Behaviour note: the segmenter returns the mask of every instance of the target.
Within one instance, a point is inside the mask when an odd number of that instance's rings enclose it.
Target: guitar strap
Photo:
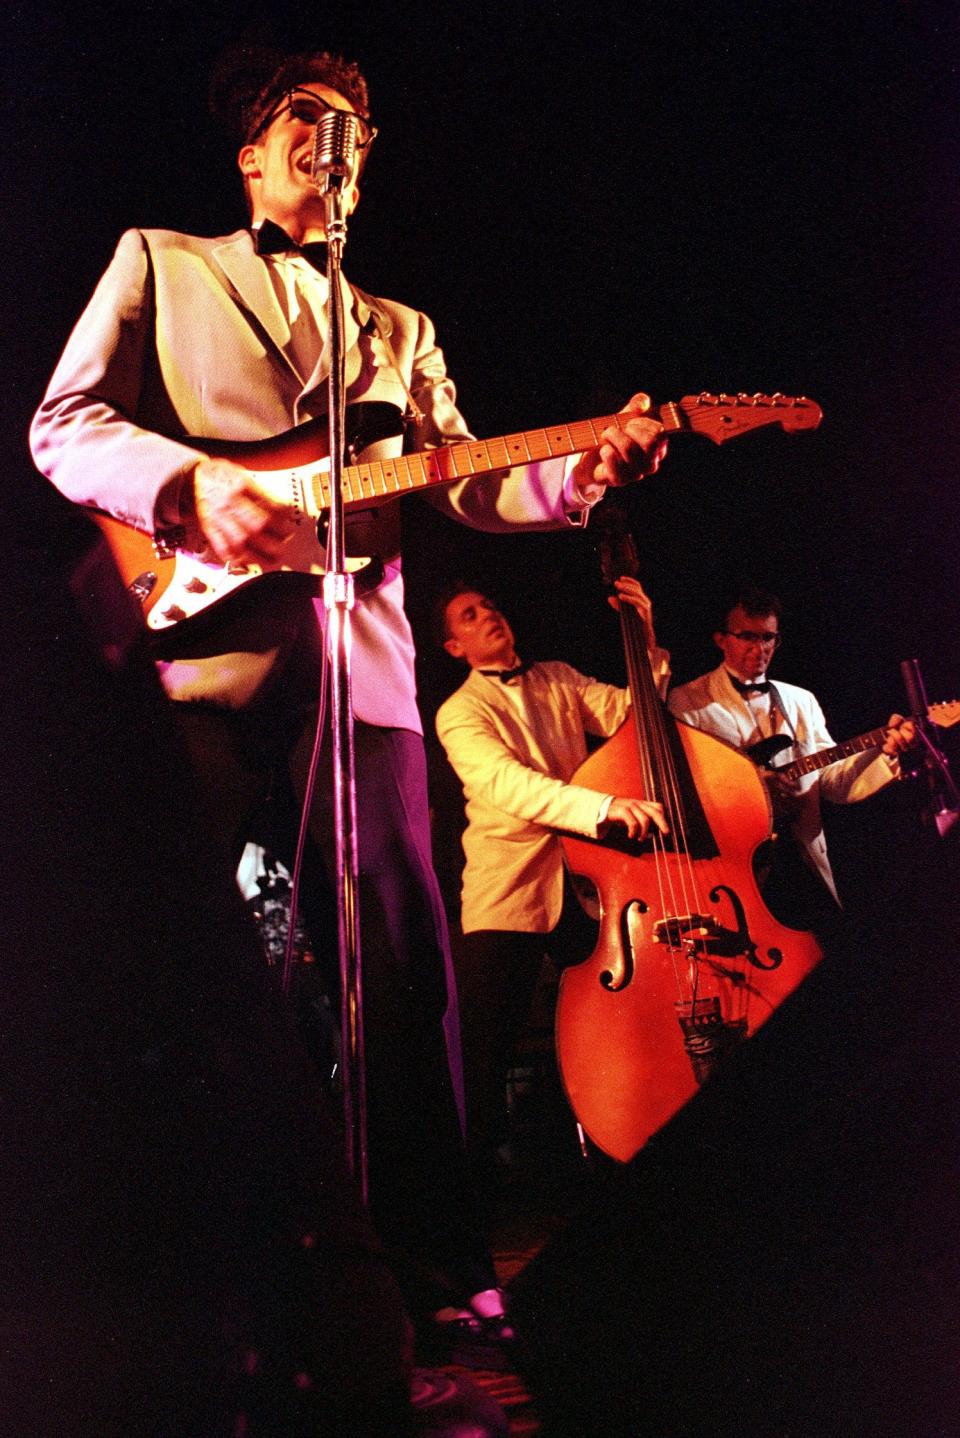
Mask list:
[[[387,330],[381,324],[377,310],[371,309],[371,313],[377,333],[383,345],[391,365],[405,393],[408,403],[410,416],[416,424],[421,424],[425,418],[424,413],[417,404],[401,370]]]
[[[799,744],[795,729],[791,721],[781,696],[775,685],[772,681],[767,681],[769,685],[769,692],[771,700],[771,707],[776,709],[782,717],[786,727],[790,732],[795,747]]]
[[[778,920],[790,927],[813,932],[821,944],[829,945],[836,930],[839,901],[835,901],[801,849],[790,822],[779,825],[769,841],[756,852],[755,871],[764,902]],[[770,682],[771,706],[776,705],[797,747],[797,735],[776,686]]]

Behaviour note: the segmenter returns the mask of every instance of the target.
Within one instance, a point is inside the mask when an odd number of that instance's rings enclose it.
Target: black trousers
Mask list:
[[[407,1431],[405,1324],[399,1292],[343,1165],[341,1144],[286,1006],[272,984],[231,875],[221,875],[208,828],[200,830],[199,796],[137,619],[100,535],[81,514],[36,480],[37,530],[0,527],[11,551],[0,584],[22,653],[0,676],[0,702],[9,761],[0,795],[0,851],[3,855],[0,1056],[5,1095],[0,1111],[0,1433],[9,1438],[159,1438],[231,1438],[243,1412],[250,1438],[326,1434],[389,1438]]]
[[[496,1164],[495,1152],[508,1138],[509,1124],[506,1097],[506,1077],[529,1014],[546,955],[558,970],[588,957],[596,945],[597,925],[583,912],[568,883],[560,920],[552,932],[542,933],[496,930],[475,931],[465,935],[454,952],[460,1008],[467,1121],[467,1142],[471,1165],[479,1180]]]
[[[424,751],[421,737],[409,731],[355,725],[360,916],[368,1104],[370,1210],[380,1237],[393,1259],[406,1301],[415,1315],[467,1297],[497,1282],[467,1177],[457,1099],[460,1080],[455,1008],[446,921],[431,859]],[[178,703],[174,707],[199,783],[198,803],[211,845],[211,863],[232,874],[268,794],[280,806],[303,795],[314,740],[315,708],[279,702],[276,696],[261,706],[239,712]],[[331,974],[336,970],[335,850],[329,742],[324,742],[310,822],[314,855],[302,904],[314,946]]]

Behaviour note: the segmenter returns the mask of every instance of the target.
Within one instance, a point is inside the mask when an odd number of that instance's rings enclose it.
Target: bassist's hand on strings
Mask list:
[[[669,832],[669,828],[662,805],[657,802],[627,798],[615,798],[611,802],[607,811],[606,820],[599,828],[599,834],[603,834],[613,826],[625,828],[628,836],[632,839],[640,841],[646,838],[652,821],[663,835]]]
[[[630,604],[637,612],[642,622],[648,650],[653,651],[657,648],[653,624],[652,602],[637,579],[626,574],[614,581],[615,595],[611,596],[609,601],[612,607],[619,608],[619,600]]]
[[[196,525],[205,544],[220,563],[269,564],[276,561],[284,544],[296,527],[290,508],[273,501],[258,486],[255,475],[238,464],[226,459],[207,458],[198,462],[194,471],[192,485],[193,510]]]
[[[624,575],[614,581],[615,594],[610,596],[609,602],[613,608],[619,609],[621,601],[630,605],[637,613],[641,621],[652,670],[660,699],[664,699],[670,677],[670,652],[658,647],[653,626],[652,602],[637,578],[631,575]]]

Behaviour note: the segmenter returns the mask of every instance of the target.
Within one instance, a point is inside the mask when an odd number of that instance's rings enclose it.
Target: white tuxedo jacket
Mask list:
[[[215,240],[154,229],[123,234],[112,261],[69,339],[30,432],[35,463],[69,499],[101,509],[151,534],[178,523],[180,485],[202,454],[187,442],[187,436],[244,441],[268,438],[325,412],[329,357],[325,349],[310,375],[298,371],[288,325],[267,268],[246,230]],[[344,282],[347,401],[388,401],[403,409],[407,398],[380,336],[388,335],[402,373],[425,417],[408,431],[405,448],[416,450],[470,437],[429,318],[405,306],[366,295]],[[412,636],[404,613],[397,506],[387,504],[379,526],[385,581],[357,604],[353,616],[353,698],[356,717],[373,724],[421,729],[415,701]],[[265,599],[254,617],[214,625],[211,636],[173,653],[160,667],[168,692],[174,697],[245,705],[280,671],[299,630],[284,619],[290,612]],[[431,499],[455,518],[485,530],[546,529],[584,521],[586,506],[564,502],[565,462],[555,460],[431,491]],[[378,459],[399,453],[405,442],[399,437],[374,449]]]
[[[800,811],[792,832],[814,870],[818,873],[835,899],[837,894],[824,837],[820,805],[821,796],[835,803],[859,802],[893,780],[896,771],[874,750],[843,759],[801,780],[804,787]],[[714,670],[688,684],[675,687],[668,696],[668,707],[676,717],[725,741],[742,751],[762,739],[751,709],[731,683],[724,664]],[[774,683],[788,722],[778,732],[794,736],[797,755],[816,752],[834,745],[818,702],[810,691],[778,680]]]
[[[608,737],[622,725],[629,708],[629,692],[588,678],[563,662],[535,663],[526,674],[506,685],[473,669],[463,685],[438,709],[436,731],[465,790],[467,825],[463,840],[465,863],[462,888],[462,925],[464,933],[485,929],[549,933],[559,920],[563,899],[563,858],[558,829],[595,837],[603,794],[568,781],[587,755],[585,732]]]

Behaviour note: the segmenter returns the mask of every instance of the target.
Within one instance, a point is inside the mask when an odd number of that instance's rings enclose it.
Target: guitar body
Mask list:
[[[187,550],[165,553],[156,548],[151,536],[110,516],[93,511],[93,517],[106,538],[125,585],[140,604],[148,627],[158,632],[185,623],[191,626],[214,605],[219,605],[244,586],[268,572],[286,572],[317,576],[317,590],[325,568],[325,546],[313,508],[303,497],[318,476],[329,474],[329,429],[323,417],[263,441],[237,442],[191,438],[184,442],[212,457],[232,460],[252,470],[264,492],[294,506],[301,520],[285,547],[280,561],[269,570],[259,565],[219,565]],[[349,459],[357,459],[374,443],[402,432],[402,414],[394,405],[378,402],[349,405],[344,419]],[[358,576],[360,589],[375,587],[383,573],[378,561],[365,555],[348,557],[348,568]],[[354,512],[377,502],[360,496],[345,502],[345,508]]]
[[[760,740],[745,751],[750,759],[760,768],[766,768],[773,767],[772,762],[775,758],[794,746],[792,737],[782,734],[773,734]]]

